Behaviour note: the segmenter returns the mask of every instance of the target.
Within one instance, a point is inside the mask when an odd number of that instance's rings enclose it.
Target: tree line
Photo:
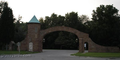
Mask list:
[[[8,50],[8,47],[11,41],[14,41],[12,42],[16,45],[15,43],[20,42],[24,39],[27,32],[27,28],[26,23],[24,23],[20,21],[22,17],[20,16],[19,15],[18,19],[14,18],[14,17],[13,13],[12,8],[9,7],[7,2],[2,2],[1,0],[0,5],[0,50],[6,50],[4,49]]]
[[[77,12],[72,12],[65,14],[65,16],[58,15],[54,13],[49,17],[50,16],[46,16],[45,19],[41,18],[40,20],[42,28],[43,29],[50,28],[48,27],[60,26],[64,26],[71,27],[83,32],[88,33],[90,38],[96,43],[103,46],[115,46],[120,47],[120,19],[120,15],[118,14],[119,10],[112,5],[100,5],[100,6],[95,9],[97,10],[93,10],[92,17],[91,21],[86,15],[84,15],[78,16]],[[78,48],[78,39],[75,34],[74,34],[67,32],[61,31],[63,32],[54,32],[49,34],[44,37],[44,39],[47,41],[44,43],[44,47],[47,48],[52,48],[56,47],[57,48],[61,48],[76,49]]]
[[[92,17],[92,19],[88,19],[90,18],[86,15],[83,15],[79,16],[77,12],[74,12],[66,13],[65,16],[58,15],[54,13],[50,16],[46,16],[45,19],[41,18],[39,20],[41,24],[41,29],[45,29],[56,26],[65,26],[73,28],[78,30],[82,32],[88,33],[90,38],[96,43],[100,45],[107,46],[115,46],[120,47],[120,15],[118,14],[119,10],[115,7],[112,5],[100,5],[100,6],[95,9],[97,10],[93,10]],[[5,45],[6,46],[12,41],[16,42],[14,43],[21,42],[26,37],[27,31],[27,27],[26,23],[24,23],[20,21],[22,17],[20,16],[19,15],[18,19],[14,18],[12,11],[13,10],[9,7],[7,2],[0,2],[0,14],[1,12],[0,21],[0,47],[3,47],[1,49],[5,49]],[[45,41],[43,43],[43,48],[63,49],[78,49],[79,43],[78,37],[74,34],[69,32],[63,31],[57,31],[46,35],[44,38]]]

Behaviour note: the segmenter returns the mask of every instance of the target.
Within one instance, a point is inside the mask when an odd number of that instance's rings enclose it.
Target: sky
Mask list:
[[[120,5],[120,0],[2,0],[0,1],[4,1],[8,2],[8,5],[11,9],[12,7],[13,13],[15,18],[18,19],[18,16],[22,16],[22,17],[21,21],[25,22],[29,22],[35,14],[35,16],[36,16],[38,20],[42,17],[43,18],[45,18],[45,16],[51,16],[52,13],[56,13],[54,14],[65,16],[66,13],[69,13],[73,11],[73,12],[77,12],[79,16],[83,15],[87,15],[91,20],[92,16],[93,10],[97,10],[95,9],[101,5],[110,5],[114,4],[112,5],[117,8],[119,10],[120,10],[120,6],[119,3]],[[120,12],[119,13],[120,15]]]

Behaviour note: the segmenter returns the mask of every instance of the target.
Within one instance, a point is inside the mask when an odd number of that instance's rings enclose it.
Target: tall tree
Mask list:
[[[95,42],[101,45],[110,46],[117,46],[120,42],[120,22],[119,17],[120,17],[118,13],[118,8],[117,10],[114,6],[113,8],[113,5],[105,5],[107,6],[103,5],[99,5],[101,6],[96,8],[98,9],[94,10],[93,9],[92,19],[91,24],[92,22],[91,27],[91,31],[90,36],[94,42]]]
[[[1,39],[2,43],[7,44],[12,40],[13,40],[14,36],[14,26],[15,28],[14,22],[15,18],[14,20],[12,10],[9,6],[8,8],[8,3],[6,2],[5,1],[4,6],[1,16],[0,21],[0,41]]]
[[[66,22],[65,26],[71,27],[77,29],[79,23],[77,22],[79,22],[78,19],[78,14],[74,12],[70,12],[72,13],[67,13],[65,16],[65,22]]]
[[[23,40],[24,40],[25,36],[26,38],[27,31],[27,27],[26,23],[24,23],[21,21],[19,21],[23,18],[20,16],[19,15],[18,20],[16,20],[15,24],[15,28],[14,41],[15,43],[20,42]]]

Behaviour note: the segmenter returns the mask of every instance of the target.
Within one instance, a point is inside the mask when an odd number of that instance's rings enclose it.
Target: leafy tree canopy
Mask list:
[[[93,20],[89,23],[91,31],[90,32],[90,36],[94,42],[95,42],[101,45],[110,46],[115,46],[119,44],[118,42],[120,42],[120,27],[119,29],[120,25],[120,21],[119,17],[120,17],[118,13],[118,8],[117,10],[114,6],[113,8],[113,5],[105,5],[107,6],[103,5],[99,5],[101,6],[96,8],[98,9],[94,10],[93,11],[92,17],[93,15],[92,19]]]

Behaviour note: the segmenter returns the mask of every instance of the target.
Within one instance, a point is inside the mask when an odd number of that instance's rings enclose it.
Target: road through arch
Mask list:
[[[79,41],[79,49],[80,47],[79,52],[83,52],[84,50],[83,45],[82,41],[83,43],[83,38],[88,37],[88,34],[84,33],[72,28],[63,26],[55,26],[57,27],[53,27],[43,30],[40,31],[40,40],[44,40],[43,39],[46,34],[52,33],[50,32],[60,31],[64,31],[69,32],[74,34],[78,37]],[[41,45],[41,47],[42,47],[42,46]]]

